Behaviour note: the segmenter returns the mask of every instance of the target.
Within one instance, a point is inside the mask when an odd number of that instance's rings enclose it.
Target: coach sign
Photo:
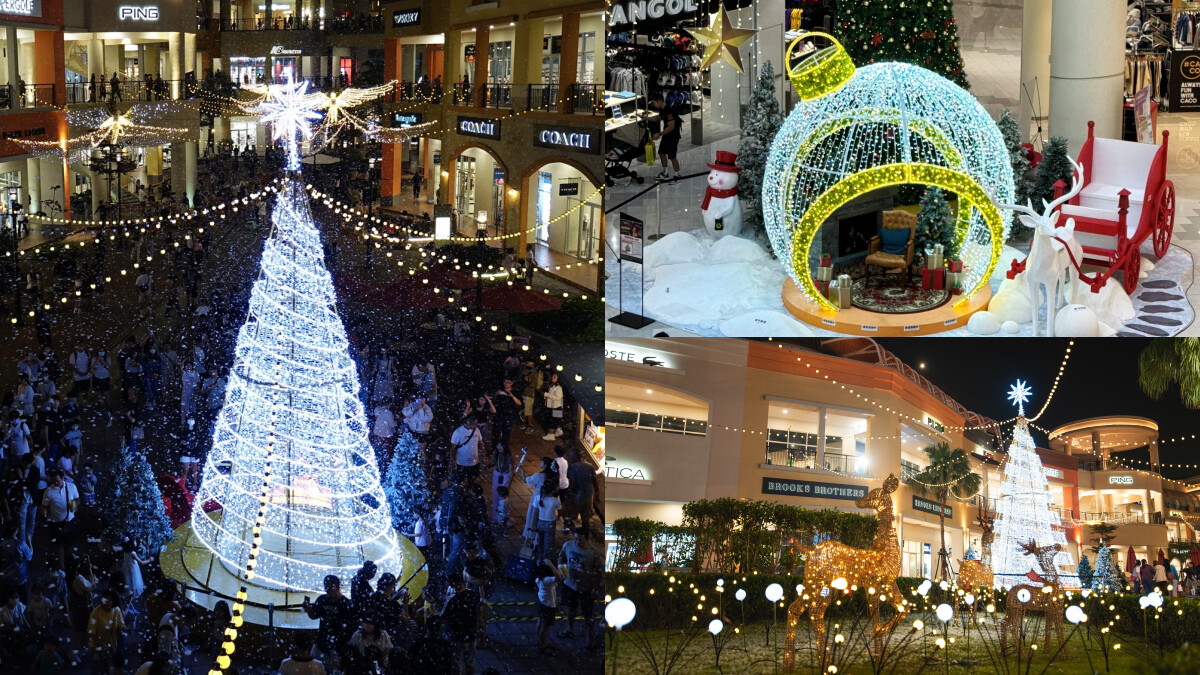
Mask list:
[[[467,117],[459,116],[457,126],[458,133],[464,135],[490,139],[495,140],[500,140],[501,136],[500,122],[494,120],[481,118]]]
[[[814,498],[831,499],[857,500],[867,496],[867,487],[850,484],[836,484],[803,480],[763,477],[762,492],[768,494],[802,496]]]
[[[552,127],[535,127],[534,142],[535,146],[559,149],[589,154],[600,154],[599,129],[589,130],[577,130]]]

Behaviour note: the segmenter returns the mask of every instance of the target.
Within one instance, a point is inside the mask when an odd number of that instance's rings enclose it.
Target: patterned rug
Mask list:
[[[852,301],[853,306],[871,312],[889,314],[906,314],[927,311],[943,305],[952,297],[947,290],[921,290],[919,277],[914,278],[908,285],[904,284],[902,275],[876,275],[871,278],[869,286],[866,277],[854,279]]]

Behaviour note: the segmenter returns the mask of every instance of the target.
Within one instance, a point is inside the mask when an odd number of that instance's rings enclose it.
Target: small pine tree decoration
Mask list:
[[[1073,169],[1068,156],[1068,142],[1066,138],[1060,137],[1053,137],[1043,150],[1043,158],[1038,167],[1037,179],[1030,196],[1036,209],[1040,211],[1043,201],[1048,202],[1053,201],[1055,190],[1054,186],[1057,181],[1061,181],[1070,186],[1073,176]]]
[[[139,545],[142,555],[157,555],[162,545],[173,538],[173,532],[163,504],[161,493],[150,465],[143,454],[125,447],[121,450],[119,458],[110,475],[105,503],[118,504],[122,507],[109,510],[108,525],[104,535],[112,542],[119,542],[127,536]]]
[[[739,177],[738,188],[744,204],[743,225],[754,233],[764,233],[761,204],[761,189],[770,148],[776,134],[782,123],[782,116],[776,95],[773,67],[770,61],[766,61],[760,71],[758,80],[753,87],[750,102],[745,111],[736,164],[743,170]]]
[[[951,80],[964,88],[968,87],[951,0],[928,0],[924,2],[881,2],[877,0],[838,0],[838,20],[835,33],[857,66],[863,66],[873,62],[898,61],[923,67]]]
[[[999,121],[998,126],[1004,138],[1006,147],[1009,153],[1012,168],[1015,187],[1014,197],[1016,205],[1024,205],[1029,198],[1032,186],[1025,176],[1029,168],[1029,161],[1022,146],[1022,137],[1017,122],[1009,110],[1005,108]],[[1015,212],[1012,216],[1012,232],[1017,233],[1024,229]]]
[[[937,244],[943,245],[946,260],[958,253],[955,246],[955,222],[951,208],[945,199],[945,195],[939,187],[929,187],[925,192],[921,200],[915,232],[915,251],[920,252]]]
[[[382,486],[390,507],[393,527],[402,532],[413,532],[417,518],[421,516],[427,516],[422,507],[423,501],[431,491],[425,469],[425,463],[416,437],[406,430],[397,442],[394,454],[382,481]]]
[[[1122,586],[1120,575],[1115,566],[1110,547],[1106,544],[1101,546],[1100,550],[1097,556],[1097,561],[1090,587],[1094,590],[1102,592],[1119,592]]]
[[[1077,567],[1077,572],[1081,586],[1081,588],[1091,588],[1094,574],[1093,569],[1086,554],[1084,554],[1081,559]]]

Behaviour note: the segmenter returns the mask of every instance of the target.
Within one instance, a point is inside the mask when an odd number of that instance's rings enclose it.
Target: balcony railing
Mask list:
[[[180,83],[183,99],[191,98],[196,94],[197,84],[188,80],[156,80],[152,81],[127,79],[119,81],[116,90],[117,100],[124,102],[168,101],[175,100],[172,94],[174,83]],[[90,103],[102,103],[114,96],[114,90],[109,80],[102,84],[98,81],[95,86],[90,82],[71,82],[66,85],[66,104],[70,105]]]
[[[867,476],[871,475],[867,468],[867,461],[865,456],[846,455],[826,452],[824,456],[824,464],[823,468],[830,471]]]
[[[816,450],[802,447],[790,447],[785,449],[781,444],[768,444],[765,457],[765,464],[811,469],[816,468]]]
[[[505,83],[493,83],[481,85],[482,95],[483,107],[488,108],[512,108],[512,85]]]
[[[24,86],[8,84],[9,85],[0,85],[0,109],[13,109],[47,107],[58,105],[54,84],[25,84]]]
[[[323,22],[318,18],[273,15],[269,21],[264,17],[220,21],[221,29],[227,31],[254,31],[323,30],[343,33],[352,32],[373,33],[382,32],[384,28],[383,14],[380,10],[375,12],[328,17]]]
[[[557,112],[558,93],[559,89],[558,84],[529,84],[527,87],[527,110],[532,110],[546,112]]]
[[[571,95],[566,102],[566,112],[570,114],[597,115],[603,111],[602,98],[603,86],[594,84],[574,84]]]
[[[1081,512],[1080,521],[1090,524],[1101,523],[1118,524],[1143,522],[1143,517],[1141,513],[1133,512]]]
[[[563,107],[566,114],[597,115],[602,109],[601,101],[602,93],[602,86],[590,84],[576,84],[571,86],[570,93],[566,96]],[[560,87],[556,84],[528,84],[527,89],[526,110],[554,113],[558,111],[558,105],[560,97]]]

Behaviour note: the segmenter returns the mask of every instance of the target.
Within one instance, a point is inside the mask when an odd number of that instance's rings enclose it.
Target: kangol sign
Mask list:
[[[614,2],[611,7],[609,26],[613,27],[668,20],[694,15],[699,8],[695,0],[630,0],[626,2]]]

